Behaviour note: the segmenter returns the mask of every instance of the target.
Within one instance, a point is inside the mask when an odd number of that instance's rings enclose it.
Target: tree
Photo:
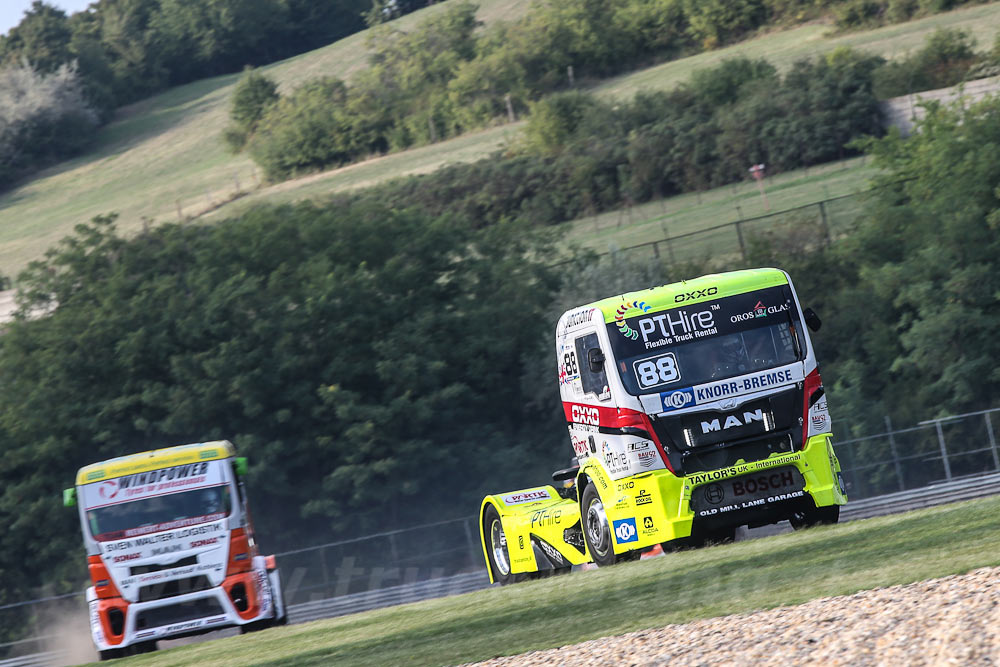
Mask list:
[[[53,72],[63,65],[72,62],[73,56],[70,47],[71,32],[65,12],[40,0],[34,0],[30,9],[26,11],[20,23],[9,31],[8,35],[0,37],[0,64],[17,65],[23,58],[35,69],[44,73]]]
[[[565,429],[542,420],[525,398],[524,366],[539,339],[550,337],[553,323],[543,315],[558,281],[556,271],[547,267],[548,242],[513,224],[478,232],[466,221],[361,203],[354,206],[257,208],[214,227],[162,225],[127,241],[114,230],[114,216],[100,217],[83,226],[20,276],[22,310],[45,308],[46,317],[15,320],[0,341],[0,432],[4,435],[6,464],[0,472],[0,518],[6,530],[0,549],[0,569],[21,558],[19,578],[4,578],[0,594],[12,595],[56,577],[62,590],[75,588],[84,570],[74,514],[60,511],[58,490],[70,485],[78,465],[153,447],[228,437],[252,460],[250,482],[260,534],[265,543],[291,545],[423,522],[427,515],[464,516],[492,486],[523,483],[525,475],[540,478],[563,460]],[[31,547],[33,559],[23,563],[23,549]]]
[[[270,107],[280,99],[276,82],[255,70],[248,70],[234,90],[230,112],[231,124],[224,132],[224,139],[234,152],[240,152],[256,130],[258,125]]]
[[[22,176],[58,160],[76,154],[93,139],[99,116],[87,103],[75,67],[65,64],[52,73],[39,72],[26,62],[20,65],[0,68],[0,187],[8,186]]]

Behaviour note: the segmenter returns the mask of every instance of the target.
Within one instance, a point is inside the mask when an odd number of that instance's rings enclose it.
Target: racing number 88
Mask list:
[[[647,387],[672,382],[679,379],[679,374],[674,356],[671,353],[660,357],[654,360],[643,361],[636,366],[637,375],[642,386]]]

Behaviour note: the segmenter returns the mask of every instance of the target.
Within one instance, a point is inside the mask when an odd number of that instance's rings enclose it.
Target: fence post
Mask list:
[[[476,545],[473,539],[471,530],[469,524],[469,519],[463,521],[463,525],[469,546],[470,562],[470,566],[474,566],[476,563]]]
[[[832,242],[831,234],[828,221],[826,209],[824,201],[820,201],[819,204],[820,215],[826,241],[826,246],[829,247]]]
[[[736,230],[741,253],[742,258],[745,262],[747,259],[747,255],[743,236],[741,226],[741,221],[734,222],[734,225]]]
[[[326,560],[326,547],[322,547],[319,549],[320,553],[320,560],[322,569],[324,584],[324,594],[328,596],[330,593],[330,582],[328,568]]]
[[[944,438],[941,420],[936,420],[935,423],[940,449],[944,466],[945,475],[947,480],[951,480],[952,476]]]
[[[985,412],[984,415],[985,422],[992,455],[995,467],[996,470],[1000,470],[1000,458],[998,455],[995,437],[990,417],[990,412]]]
[[[895,471],[899,482],[899,487],[900,491],[905,490],[905,487],[903,478],[901,465],[898,456],[894,438],[894,434],[891,421],[889,415],[885,415],[884,420],[888,436],[890,449],[893,459]]]

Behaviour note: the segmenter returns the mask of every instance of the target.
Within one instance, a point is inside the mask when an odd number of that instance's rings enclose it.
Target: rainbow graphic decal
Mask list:
[[[615,318],[616,324],[621,334],[635,341],[638,337],[638,332],[630,328],[626,322],[624,316],[628,312],[633,308],[638,308],[643,312],[647,312],[652,308],[644,302],[631,301],[623,303],[617,308]]]

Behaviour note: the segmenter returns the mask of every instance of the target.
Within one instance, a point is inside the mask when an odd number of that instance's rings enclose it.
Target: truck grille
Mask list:
[[[773,454],[795,451],[802,441],[802,391],[796,386],[728,409],[709,409],[678,415],[668,413],[650,417],[652,424],[673,469],[682,475],[728,467],[741,461],[750,462],[766,459]]]
[[[170,569],[194,565],[198,563],[197,556],[189,556],[170,563],[152,564],[130,567],[130,575],[135,576]]]
[[[218,601],[214,598],[203,598],[198,600],[156,608],[143,610],[138,613],[136,620],[136,629],[154,628],[213,616],[224,615],[224,610]]]
[[[173,580],[140,587],[138,594],[138,601],[143,602],[167,598],[208,589],[213,586],[205,574],[193,577]]]

